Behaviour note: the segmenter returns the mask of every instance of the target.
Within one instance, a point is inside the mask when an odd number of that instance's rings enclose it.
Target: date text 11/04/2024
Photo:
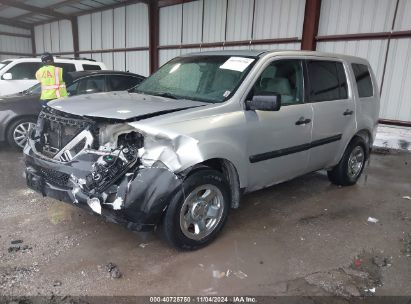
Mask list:
[[[195,297],[185,296],[178,297],[174,296],[169,297],[165,296],[159,297],[150,297],[150,303],[256,303],[258,302],[255,297],[243,296],[233,296],[229,297],[223,296],[199,296]]]

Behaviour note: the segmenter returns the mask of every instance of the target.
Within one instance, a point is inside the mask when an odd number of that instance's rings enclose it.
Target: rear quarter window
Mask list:
[[[83,64],[82,66],[84,70],[101,70],[101,67],[99,65]]]
[[[373,87],[370,73],[368,67],[368,66],[361,64],[352,64],[352,67],[356,81],[358,92],[360,98],[368,97],[372,97],[373,95]]]

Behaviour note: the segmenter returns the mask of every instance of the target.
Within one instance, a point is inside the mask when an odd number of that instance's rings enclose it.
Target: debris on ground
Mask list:
[[[20,285],[24,282],[29,281],[38,270],[37,266],[31,266],[27,267],[2,267],[0,273],[0,294],[2,294],[2,290],[13,288]]]
[[[141,243],[139,246],[139,247],[144,248],[149,244],[145,243]]]
[[[326,292],[327,294],[345,297],[355,297],[372,295],[376,292],[376,288],[382,285],[381,267],[389,266],[389,259],[374,253],[368,253],[364,252],[354,258],[353,262],[349,267],[345,267],[322,272],[318,272],[307,275],[304,279],[308,284],[314,287],[319,288]]]
[[[226,276],[225,272],[222,272],[218,270],[213,270],[213,272],[212,273],[214,278],[216,278],[220,279]]]
[[[402,198],[404,199],[411,200],[411,196],[403,196]]]
[[[24,251],[30,250],[33,248],[27,245],[22,245],[24,246],[11,246],[8,248],[8,252],[11,253],[21,251],[25,252]]]
[[[404,244],[404,249],[402,250],[404,254],[408,257],[411,257],[411,234],[408,234],[404,239],[403,237],[402,241]]]
[[[110,262],[105,266],[106,270],[106,271],[110,273],[111,278],[117,279],[122,277],[122,274],[116,264]]]
[[[8,252],[11,253],[20,251],[21,247],[20,249],[20,246],[12,246],[8,248]]]
[[[367,221],[373,223],[377,223],[379,220],[375,218],[371,217],[370,218],[369,216]]]
[[[62,286],[62,282],[58,280],[56,280],[53,282],[53,286],[56,287]]]
[[[232,273],[234,274],[234,275],[241,279],[244,279],[248,277],[248,275],[240,270]]]
[[[23,240],[12,240],[11,243],[13,245],[19,244],[23,243]]]
[[[385,257],[378,256],[374,256],[372,259],[372,262],[379,267],[382,267],[391,266],[389,258]]]

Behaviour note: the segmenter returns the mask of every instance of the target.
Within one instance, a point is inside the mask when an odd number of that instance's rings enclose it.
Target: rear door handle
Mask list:
[[[300,119],[296,122],[294,123],[297,125],[303,125],[307,124],[311,122],[311,119],[305,119],[304,117],[300,117]]]
[[[346,111],[343,113],[344,116],[351,115],[355,112],[352,110],[346,109],[348,110],[344,110]]]

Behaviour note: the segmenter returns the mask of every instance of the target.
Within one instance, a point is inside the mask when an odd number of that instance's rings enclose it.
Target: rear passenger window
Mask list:
[[[98,65],[93,65],[83,64],[82,66],[84,70],[101,70],[101,67]]]
[[[366,65],[358,64],[352,64],[352,66],[356,81],[358,90],[358,93],[360,98],[373,96],[373,89],[371,77],[367,66]]]
[[[92,76],[80,80],[79,82],[78,89],[78,94],[89,94],[93,93],[104,92],[105,90],[105,76]]]
[[[118,91],[127,90],[132,88],[141,82],[141,79],[136,77],[129,76],[115,75],[109,75],[108,78],[108,83],[109,81],[111,91]]]
[[[307,62],[310,87],[309,92],[309,100],[314,102],[336,100],[348,98],[347,83],[343,65],[339,62],[327,61],[313,61],[315,60]]]

